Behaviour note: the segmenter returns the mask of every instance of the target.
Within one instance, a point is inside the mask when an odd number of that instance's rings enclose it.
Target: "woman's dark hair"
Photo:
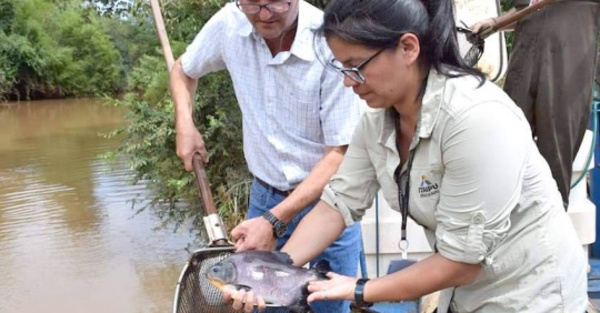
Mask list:
[[[461,56],[459,50],[453,9],[452,0],[330,0],[324,11],[324,22],[317,32],[323,34],[327,39],[335,35],[348,43],[361,44],[374,49],[391,48],[396,46],[400,37],[406,33],[413,33],[419,38],[421,51],[420,57],[424,62],[446,76],[453,77],[470,74],[479,78],[482,83],[485,79],[481,72],[467,65]]]

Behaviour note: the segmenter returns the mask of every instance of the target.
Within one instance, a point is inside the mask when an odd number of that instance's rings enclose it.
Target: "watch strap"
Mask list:
[[[286,227],[286,224],[280,220],[274,215],[269,211],[265,211],[262,216],[272,225],[273,229],[273,235],[276,239],[281,237],[278,232],[278,229]]]
[[[373,303],[365,302],[364,299],[364,289],[366,282],[370,279],[366,279],[362,278],[357,280],[355,288],[354,296],[356,305],[360,307],[369,307],[373,305]]]

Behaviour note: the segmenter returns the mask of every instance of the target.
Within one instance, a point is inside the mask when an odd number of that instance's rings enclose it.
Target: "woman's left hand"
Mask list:
[[[310,293],[307,300],[309,302],[325,300],[325,301],[332,300],[354,300],[354,294],[357,278],[344,276],[329,271],[326,276],[331,280],[311,281],[308,286],[308,290]]]

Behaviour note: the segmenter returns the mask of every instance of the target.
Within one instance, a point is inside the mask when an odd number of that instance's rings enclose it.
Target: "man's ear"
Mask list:
[[[397,48],[404,58],[405,62],[409,65],[414,64],[418,60],[420,53],[420,43],[419,39],[415,34],[411,33],[407,33],[402,36],[398,42],[398,46]]]

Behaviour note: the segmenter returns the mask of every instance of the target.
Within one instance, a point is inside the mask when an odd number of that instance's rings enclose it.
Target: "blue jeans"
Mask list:
[[[360,251],[362,246],[361,230],[359,222],[347,228],[339,238],[319,256],[310,262],[310,267],[314,266],[317,262],[323,259],[328,261],[332,271],[336,273],[352,277],[356,277]],[[255,180],[252,184],[247,219],[261,216],[264,212],[274,207],[285,199],[282,195],[273,192],[272,188],[266,188]],[[311,304],[315,313],[349,313],[350,301],[318,301]],[[276,249],[280,250],[290,237],[302,218],[315,206],[317,201],[306,208],[288,223],[288,230],[284,237],[278,240]],[[280,312],[289,312],[286,310],[275,310],[267,309],[267,313]]]

